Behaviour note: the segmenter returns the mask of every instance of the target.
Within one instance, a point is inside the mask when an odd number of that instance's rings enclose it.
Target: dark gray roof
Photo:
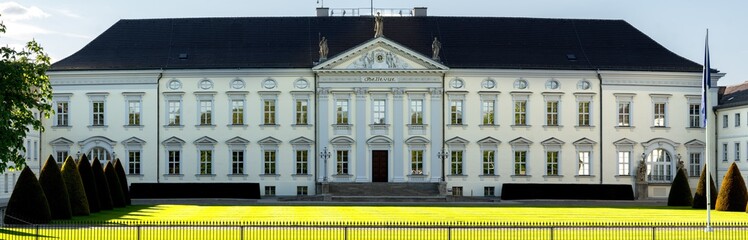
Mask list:
[[[54,64],[51,70],[112,70],[242,68],[311,68],[318,59],[318,39],[322,36],[328,37],[329,55],[333,56],[373,38],[373,17],[248,17],[243,18],[203,18],[120,20],[78,52]],[[545,69],[584,70],[594,69],[609,70],[673,71],[701,72],[701,65],[674,54],[623,20],[537,19],[533,18],[455,17],[390,17],[384,19],[384,33],[386,37],[426,56],[431,56],[431,43],[436,36],[444,45],[441,52],[442,62],[450,68]],[[178,59],[181,53],[187,53],[187,59]],[[577,60],[570,60],[568,54],[573,54]]]
[[[729,86],[725,88],[723,93],[720,94],[719,99],[719,104],[716,108],[718,109],[739,106],[748,105],[748,81],[740,84]]]

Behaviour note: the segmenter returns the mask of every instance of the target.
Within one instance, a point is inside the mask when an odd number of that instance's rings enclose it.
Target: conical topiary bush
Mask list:
[[[113,207],[119,208],[121,207],[125,207],[125,201],[117,175],[114,167],[111,162],[107,162],[106,166],[104,169],[104,173],[108,183],[110,189],[110,193],[113,204]]]
[[[61,173],[62,173],[63,180],[67,189],[71,208],[73,216],[86,216],[90,214],[88,203],[83,183],[80,176],[75,163],[72,157],[68,156],[68,158],[64,161]]]
[[[98,158],[94,158],[94,160],[92,163],[92,171],[94,178],[97,183],[97,191],[99,195],[100,206],[101,210],[113,210],[113,205],[111,197],[110,189],[103,171],[102,165]]]
[[[673,181],[671,187],[668,198],[668,206],[692,206],[693,201],[687,175],[684,168],[679,168]]]
[[[98,195],[97,185],[93,175],[90,163],[86,155],[82,154],[78,162],[77,168],[83,184],[87,198],[89,209],[91,213],[95,213],[100,211],[100,203]]]
[[[131,205],[131,200],[129,192],[129,185],[127,180],[127,176],[122,165],[120,160],[117,158],[114,165],[121,187],[125,201],[126,206],[127,205]]]
[[[61,219],[59,220],[71,219],[72,215],[68,193],[59,168],[54,158],[50,155],[46,161],[40,173],[39,182],[44,192],[48,202],[52,219]]]
[[[22,171],[19,177],[6,207],[4,219],[4,224],[45,224],[51,222],[51,215],[47,199],[34,173],[26,166]]]
[[[725,175],[717,197],[715,209],[719,211],[746,211],[746,205],[748,201],[748,192],[744,181],[736,164],[733,162]]]
[[[693,208],[698,209],[706,209],[706,183],[705,185],[706,179],[706,174],[709,174],[704,167],[701,173],[695,194],[693,200]],[[717,189],[712,176],[710,176],[710,183],[711,209],[714,209],[715,207],[717,196]]]

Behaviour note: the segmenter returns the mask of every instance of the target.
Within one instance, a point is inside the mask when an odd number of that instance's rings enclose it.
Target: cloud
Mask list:
[[[76,18],[79,19],[83,17],[79,15],[68,9],[57,9],[59,10],[54,10],[64,16],[72,18]]]
[[[39,8],[35,6],[26,7],[16,2],[4,2],[0,4],[0,14],[2,14],[2,18],[10,21],[27,20],[37,18],[45,18],[51,16]]]

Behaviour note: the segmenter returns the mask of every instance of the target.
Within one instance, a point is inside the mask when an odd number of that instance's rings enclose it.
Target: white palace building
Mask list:
[[[316,195],[328,190],[319,186],[346,183],[442,183],[442,194],[470,196],[500,196],[503,184],[635,185],[640,160],[647,166],[648,197],[666,197],[680,160],[688,169],[693,189],[705,161],[705,132],[699,116],[702,66],[671,52],[623,20],[602,20],[426,16],[426,8],[417,8],[407,16],[359,16],[347,17],[329,16],[328,9],[318,9],[317,17],[265,17],[120,20],[77,53],[54,64],[48,73],[53,87],[53,117],[44,120],[45,131],[40,139],[41,156],[53,155],[58,159],[85,152],[101,159],[121,158],[131,183],[259,183],[263,196]],[[736,160],[746,162],[748,141],[743,133],[742,140],[723,141],[729,150],[746,149]],[[717,105],[717,81],[725,74],[714,71],[710,104]],[[746,112],[745,104],[725,109],[730,119]],[[741,124],[729,119],[730,128],[747,124],[745,114]],[[723,174],[724,164],[709,170]]]

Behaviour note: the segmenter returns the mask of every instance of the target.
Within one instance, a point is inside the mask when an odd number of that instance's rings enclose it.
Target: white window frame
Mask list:
[[[544,165],[544,177],[555,176],[562,176],[561,172],[562,162],[562,153],[564,142],[555,138],[550,138],[540,143],[544,149],[543,161]],[[554,163],[549,162],[549,153],[556,153],[556,162]],[[551,172],[551,165],[555,165],[556,169],[555,174]]]
[[[247,126],[248,119],[247,118],[247,104],[246,97],[249,92],[243,91],[230,91],[226,93],[228,97],[228,116],[229,122],[227,126]],[[234,102],[241,102],[242,108],[240,115],[242,122],[235,122],[234,115]],[[237,79],[233,79],[232,83],[237,80],[241,81],[243,80]]]
[[[518,138],[509,142],[511,146],[512,152],[511,158],[512,170],[512,176],[530,176],[530,172],[531,168],[527,161],[530,159],[530,145],[533,143],[528,140],[522,138]],[[524,161],[517,162],[518,154],[524,154]],[[522,165],[524,168],[524,172],[522,172],[517,168],[518,164]]]
[[[530,104],[529,99],[531,93],[527,92],[512,92],[512,109],[513,117],[512,126],[530,126],[530,116],[529,112],[527,108]],[[518,109],[518,105],[524,105],[524,109]]]
[[[468,121],[468,116],[467,118],[465,100],[466,97],[464,93],[448,93],[448,108],[449,113],[447,121],[450,125],[462,126],[466,126]]]
[[[312,97],[312,92],[292,92],[294,102],[293,109],[293,125],[304,126],[312,126],[312,123],[309,121],[314,119],[313,113],[312,102],[313,104]],[[306,101],[306,108],[305,112],[299,112],[298,105],[299,101]],[[306,121],[299,121],[299,114],[305,114],[306,118]],[[300,79],[296,82],[301,81]]]
[[[247,140],[237,136],[226,141],[225,142],[228,148],[228,155],[230,159],[230,163],[228,168],[228,172],[229,172],[228,176],[247,176],[247,155],[248,157],[247,147],[249,143]],[[234,164],[236,164],[234,157],[234,152],[242,152],[242,158],[240,163],[242,172],[235,171]]]
[[[333,111],[335,121],[335,125],[352,125],[350,117],[351,117],[351,103],[350,94],[334,94],[335,101],[334,102],[334,107],[335,111]]]
[[[687,122],[687,128],[701,128],[702,122],[700,111],[701,105],[701,95],[686,95],[687,103]]]
[[[595,157],[594,146],[596,143],[588,139],[584,138],[574,142],[576,150],[576,156],[575,158],[577,162],[576,167],[577,167],[576,176],[594,176],[593,174]],[[587,155],[585,160],[584,155]]]
[[[728,128],[729,124],[729,116],[727,114],[723,114],[722,116],[723,122],[722,124],[722,128]]]
[[[70,98],[72,97],[72,93],[57,93],[53,95],[53,108],[55,108],[55,112],[53,122],[53,127],[71,127],[71,118],[72,114],[70,114]],[[58,105],[62,103],[66,104],[65,105],[65,113],[58,113]],[[61,120],[60,119],[60,115],[64,116],[65,124],[59,124]]]
[[[633,112],[634,114],[633,107],[634,107],[633,100],[636,94],[630,93],[613,93],[616,98],[616,127],[633,127]],[[622,105],[627,106],[627,112],[622,112]]]
[[[425,111],[426,107],[425,94],[422,93],[418,94],[408,93],[409,100],[408,104],[409,114],[408,121],[410,125],[426,125]],[[414,109],[414,102],[420,102],[420,111],[417,111],[417,109]],[[414,117],[416,119],[418,118],[417,114],[419,114],[420,118],[420,124],[418,121],[414,121]]]
[[[167,166],[166,170],[168,175],[181,175],[182,173],[182,150],[180,149],[167,149]],[[172,159],[171,152],[175,152],[177,157],[176,161],[172,161]],[[176,167],[176,171],[172,171],[171,164],[174,163]]]
[[[657,128],[669,128],[669,102],[670,94],[650,94],[652,102],[651,107],[652,105],[652,127]],[[663,105],[662,113],[657,112],[659,111],[657,106],[661,104]],[[659,120],[660,115],[662,118],[661,123]]]
[[[179,127],[184,126],[184,120],[182,112],[183,112],[183,103],[182,98],[184,93],[180,92],[163,92],[164,98],[164,103],[165,105],[164,110],[164,114],[166,121],[165,127]],[[179,121],[176,123],[172,124],[170,118],[172,113],[170,103],[174,102],[179,105],[177,110],[174,114],[176,120],[178,117]]]
[[[693,140],[684,144],[686,148],[687,152],[688,160],[687,158],[688,164],[688,176],[693,177],[699,177],[704,163],[703,158],[704,158],[705,144],[704,142],[697,140]],[[698,157],[697,161],[694,161],[694,157]]]
[[[142,98],[145,93],[143,92],[123,92],[122,94],[125,99],[125,126],[143,126],[143,103]],[[135,123],[131,122],[131,116],[130,118],[131,110],[130,105],[137,102],[137,118],[135,119]]]
[[[261,119],[262,125],[260,126],[280,126],[280,120],[278,117],[278,111],[280,107],[278,99],[278,94],[281,92],[273,91],[264,91],[259,93],[261,100],[260,105],[261,113],[262,121]],[[267,102],[273,102],[273,109],[271,110],[265,108]],[[268,118],[272,118],[272,121],[268,121]],[[265,116],[269,114],[269,116]]]
[[[214,98],[215,92],[195,92],[197,116],[196,123],[196,127],[205,126],[215,126],[215,111],[216,107],[215,105]],[[204,123],[203,119],[203,103],[206,103],[209,107],[208,111],[209,121]]]
[[[89,100],[89,127],[107,127],[108,125],[107,107],[106,100],[109,93],[101,92],[94,93],[87,93]],[[102,111],[100,113],[95,111],[95,106],[97,103],[101,103]],[[101,115],[101,119],[100,123],[95,122],[95,117],[96,113]]]
[[[127,160],[125,165],[127,174],[130,175],[143,175],[143,164],[142,160],[143,152],[143,145],[146,142],[142,140],[134,137],[126,140],[122,142],[125,148],[125,152]],[[136,162],[132,158],[131,153],[139,153],[139,158]],[[133,170],[133,165],[137,165],[135,170]]]
[[[734,161],[740,161],[740,148],[741,150],[740,144],[742,143],[738,142],[735,142],[734,145],[735,150],[734,153]]]
[[[457,137],[446,142],[448,146],[449,152],[449,160],[448,158],[449,168],[448,175],[453,176],[466,176],[467,168],[466,164],[467,162],[466,145],[468,142],[461,138]],[[455,156],[460,155],[461,158],[460,161],[456,161]],[[457,169],[452,166],[458,165],[461,168]],[[456,154],[458,151],[460,154]]]
[[[577,104],[576,111],[577,109],[577,127],[593,127],[595,123],[594,120],[594,93],[575,93],[576,100]],[[581,107],[585,104],[587,104],[586,108],[587,112],[582,111]]]
[[[561,127],[561,102],[563,93],[552,92],[554,93],[543,93],[544,103],[544,113],[545,119],[544,126],[549,127]],[[555,112],[549,111],[549,103],[555,103]],[[552,115],[555,120],[555,124],[551,124]]]
[[[722,160],[723,162],[727,162],[728,160],[728,145],[727,143],[723,143],[722,146],[723,146],[722,149]]]
[[[499,125],[498,120],[498,93],[479,93],[481,102],[480,109],[481,112],[480,125],[487,126],[495,126]],[[485,121],[488,114],[492,114],[491,121]],[[486,106],[486,103],[490,103],[492,106]]]
[[[734,118],[734,126],[736,127],[740,127],[741,123],[740,113],[735,113]]]
[[[372,94],[371,109],[371,114],[372,118],[371,120],[371,124],[382,125],[387,124],[388,120],[388,102],[386,98],[386,95],[383,97],[379,95]]]
[[[350,164],[350,160],[351,150],[349,149],[336,149],[334,154],[335,158],[335,175],[350,175],[351,166]]]
[[[311,140],[303,137],[300,137],[290,141],[292,145],[293,151],[293,175],[299,175],[303,176],[310,175],[310,166],[313,167],[311,160],[313,156],[312,145],[315,143]],[[305,151],[306,153],[305,159],[299,159],[299,151]],[[301,172],[299,166],[304,164],[305,171]]]

